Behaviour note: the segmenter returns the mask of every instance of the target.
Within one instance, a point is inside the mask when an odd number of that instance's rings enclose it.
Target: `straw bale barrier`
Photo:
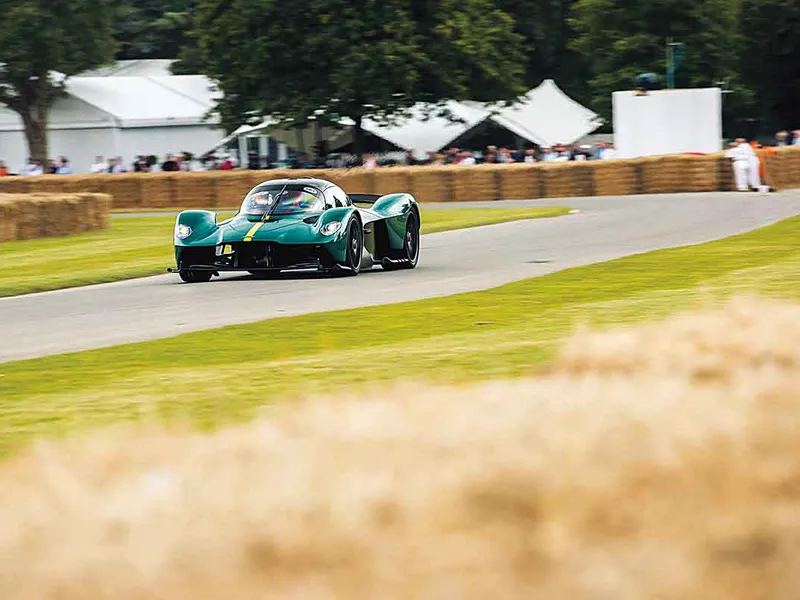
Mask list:
[[[405,191],[412,193],[421,202],[435,202],[549,198],[719,191],[734,190],[732,167],[723,153],[703,156],[675,155],[620,160],[535,164],[456,166],[397,166],[372,169],[305,169],[243,170],[219,172],[98,175],[83,176],[79,175],[26,177],[5,177],[0,180],[0,193],[101,193],[113,196],[113,209],[184,208],[237,208],[245,194],[259,183],[286,177],[308,176],[325,178],[354,193],[384,194]],[[777,190],[800,187],[800,147],[758,150],[764,171],[763,182]]]
[[[542,182],[542,169],[538,164],[517,164],[505,165],[503,169],[498,169],[498,176],[499,198],[504,199],[534,199],[543,197]]]
[[[110,195],[91,193],[59,194],[36,193],[34,194],[0,194],[0,242],[66,235],[108,227],[112,201]]]

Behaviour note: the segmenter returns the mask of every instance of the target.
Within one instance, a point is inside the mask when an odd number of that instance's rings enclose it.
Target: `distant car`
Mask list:
[[[216,213],[204,210],[181,211],[176,220],[174,234],[176,267],[167,270],[178,273],[184,282],[206,282],[222,271],[247,271],[258,278],[270,278],[284,270],[313,269],[323,272],[355,275],[378,263],[385,270],[412,269],[418,265],[420,249],[420,213],[418,204],[410,193],[397,193],[385,195],[348,194],[331,182],[316,178],[270,180],[259,184],[245,196],[238,214],[219,223]]]

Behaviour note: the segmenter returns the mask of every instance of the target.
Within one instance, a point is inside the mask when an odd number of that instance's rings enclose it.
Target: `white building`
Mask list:
[[[137,155],[155,155],[161,160],[169,153],[189,152],[202,155],[225,134],[214,117],[208,118],[216,95],[208,78],[197,75],[173,76],[168,73],[169,61],[121,61],[117,66],[96,71],[87,76],[71,77],[66,84],[66,94],[55,102],[50,115],[48,133],[50,159],[56,159],[63,154],[68,158],[75,173],[87,173],[96,156],[112,157],[121,156],[128,168]],[[0,105],[0,157],[12,172],[19,172],[29,155],[22,122],[16,113]]]

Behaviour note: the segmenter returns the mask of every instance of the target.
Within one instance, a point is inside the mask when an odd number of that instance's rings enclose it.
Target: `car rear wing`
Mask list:
[[[348,194],[349,198],[353,203],[362,204],[373,204],[383,196],[376,194]]]

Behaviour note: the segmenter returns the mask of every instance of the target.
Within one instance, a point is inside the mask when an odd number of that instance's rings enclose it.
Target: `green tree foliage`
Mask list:
[[[188,42],[187,33],[191,27],[196,0],[130,0],[123,2],[116,2],[114,6],[114,37],[117,41],[117,59],[177,58],[182,48],[186,47]]]
[[[113,57],[114,42],[111,36],[111,14],[107,0],[71,0],[67,2],[42,2],[38,0],[0,0],[0,102],[18,113],[22,119],[30,153],[33,158],[44,162],[47,158],[47,122],[52,103],[62,91],[65,78],[102,64]]]
[[[762,117],[775,128],[800,127],[800,3],[796,0],[742,0],[740,19],[740,28],[742,36],[742,50],[740,63],[744,80],[755,91]]]
[[[565,92],[583,102],[588,102],[590,98],[586,84],[588,76],[586,59],[569,45],[575,34],[569,20],[571,8],[576,0],[496,0],[497,7],[514,17],[516,32],[523,36],[524,40],[523,50],[526,58],[526,69],[525,82],[528,87],[536,86],[547,78],[554,79]]]
[[[240,124],[247,115],[268,115],[285,123],[304,124],[312,117],[331,122],[346,116],[355,122],[356,147],[360,144],[360,124],[364,116],[389,122],[417,101],[438,102],[445,99],[510,100],[523,93],[523,55],[520,48],[521,38],[513,32],[513,20],[488,0],[353,0],[345,4],[338,0],[298,0],[292,3],[274,0],[200,0],[193,34],[204,72],[218,83],[225,96],[218,109],[228,130]]]
[[[606,118],[610,117],[612,92],[619,90],[632,89],[634,76],[643,72],[656,72],[665,81],[665,48],[668,38],[684,44],[685,57],[676,74],[676,87],[711,87],[719,80],[727,80],[735,89],[739,39],[737,32],[738,0],[575,0],[571,22],[577,34],[571,45],[588,60],[591,77],[589,84],[595,109]]]

